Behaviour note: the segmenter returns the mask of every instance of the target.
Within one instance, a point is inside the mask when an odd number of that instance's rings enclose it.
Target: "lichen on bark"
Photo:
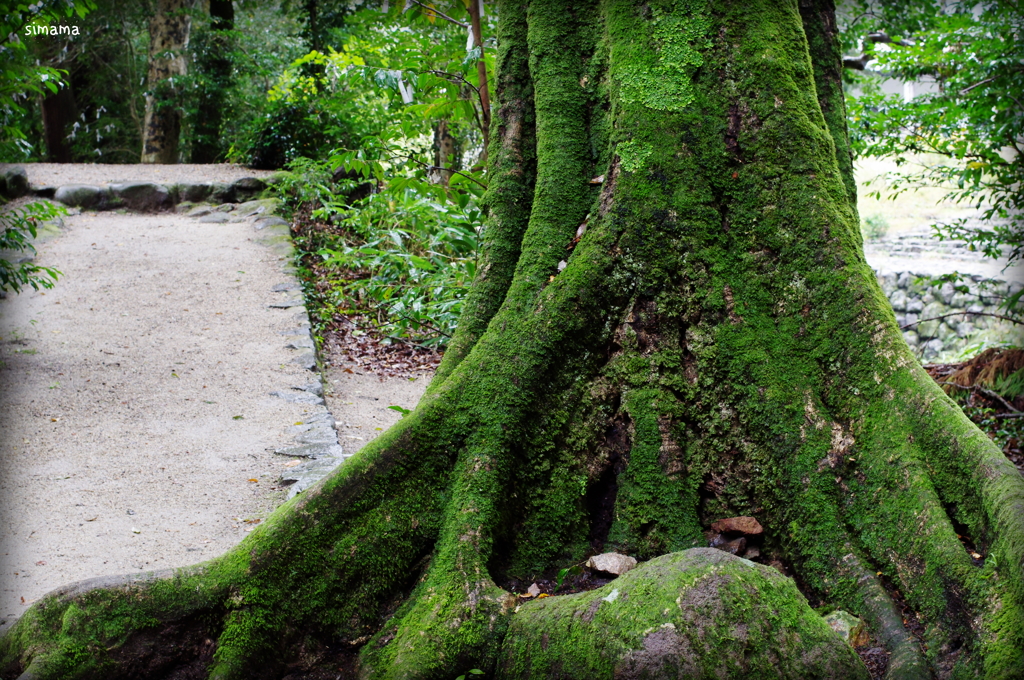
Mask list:
[[[842,149],[836,89],[817,88],[836,52],[814,22],[832,16],[828,3],[753,2],[507,0],[500,4],[499,102],[483,266],[452,349],[419,407],[317,486],[285,505],[228,555],[188,570],[113,584],[76,587],[41,599],[0,641],[2,677],[162,677],[202,656],[201,672],[216,678],[273,677],[330,662],[367,678],[449,678],[473,668],[530,678],[515,651],[533,643],[517,630],[536,612],[570,610],[591,593],[526,605],[518,613],[509,585],[542,576],[607,548],[668,564],[706,540],[703,532],[718,518],[749,514],[765,528],[762,559],[797,577],[808,595],[860,615],[891,653],[890,677],[1021,677],[1024,653],[1024,480],[925,374],[908,349],[864,257]],[[787,580],[747,565],[765,596],[802,640],[817,640],[821,630]],[[682,609],[676,626],[696,664],[710,673],[717,647],[689,629]],[[645,49],[675,84],[636,80],[628,62]],[[721,672],[755,673],[765,658],[728,649]],[[954,519],[987,558],[974,567],[954,528]],[[634,650],[636,628],[609,626],[608,635]],[[563,649],[573,639],[554,627],[547,643]],[[731,611],[727,620],[754,632],[758,623]],[[664,27],[683,27],[685,43],[667,42]],[[921,622],[921,637],[905,626],[903,615]]]

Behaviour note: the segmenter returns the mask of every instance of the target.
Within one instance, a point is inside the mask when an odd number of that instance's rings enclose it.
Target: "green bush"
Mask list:
[[[865,239],[870,240],[875,240],[880,239],[886,236],[889,230],[889,222],[882,216],[878,215],[874,215],[863,219],[861,223],[861,230]]]
[[[36,202],[14,210],[0,212],[0,291],[12,290],[19,293],[24,287],[30,286],[37,291],[40,287],[51,289],[61,272],[55,269],[33,264],[29,259],[24,257],[24,253],[35,254],[35,249],[29,239],[37,237],[37,226],[43,222],[54,219],[67,213],[66,209],[56,204]]]

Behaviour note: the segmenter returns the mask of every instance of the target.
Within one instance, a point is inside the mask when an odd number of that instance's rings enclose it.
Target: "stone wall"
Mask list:
[[[968,277],[959,286],[968,286],[968,293],[957,292],[953,283],[944,283],[940,286],[929,286],[930,277],[909,271],[876,273],[879,283],[893,307],[899,326],[904,327],[904,336],[922,359],[932,359],[941,354],[946,355],[956,353],[968,345],[983,331],[991,331],[1019,344],[1024,340],[1024,328],[985,314],[1006,314],[998,308],[1005,298],[1020,291],[1024,284],[974,276]]]

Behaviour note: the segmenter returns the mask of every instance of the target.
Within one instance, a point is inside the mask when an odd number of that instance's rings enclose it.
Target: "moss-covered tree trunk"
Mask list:
[[[177,163],[181,121],[181,114],[175,79],[184,76],[187,71],[187,64],[183,52],[187,48],[191,24],[189,12],[193,5],[193,0],[157,0],[155,14],[149,24],[150,41],[145,114],[141,158],[141,163],[168,164]]]
[[[0,642],[0,670],[5,678],[104,677],[278,677],[326,662],[366,678],[449,678],[474,667],[505,678],[727,677],[863,677],[864,669],[828,637],[791,582],[762,566],[707,549],[704,532],[715,519],[751,515],[766,529],[761,560],[792,574],[806,594],[861,615],[890,652],[889,677],[1020,678],[1024,670],[1024,480],[994,446],[925,375],[904,342],[863,255],[847,160],[832,11],[825,1],[602,0],[501,2],[496,112],[482,264],[456,339],[418,408],[319,485],[289,502],[226,556],[191,568],[67,587],[36,603]],[[599,591],[517,605],[508,587],[611,549],[651,562]],[[967,537],[985,561],[975,563],[958,535]]]

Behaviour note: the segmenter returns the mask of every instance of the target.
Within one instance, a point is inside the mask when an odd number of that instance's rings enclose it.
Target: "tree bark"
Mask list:
[[[202,61],[194,66],[205,76],[203,85],[199,88],[191,154],[191,163],[214,163],[222,158],[225,150],[220,139],[220,130],[226,98],[225,94],[231,83],[232,62],[227,55],[229,37],[225,33],[234,29],[234,12],[232,0],[209,0],[210,27],[206,36],[208,43],[203,51]]]
[[[149,25],[150,40],[148,80],[141,159],[141,163],[169,164],[178,162],[178,148],[181,123],[181,113],[174,79],[186,75],[187,67],[184,52],[188,45],[191,18],[187,11],[192,7],[192,0],[158,0],[156,12]]]
[[[67,142],[68,128],[74,123],[77,113],[75,99],[69,83],[64,83],[58,92],[48,94],[41,99],[41,106],[44,134],[44,139],[47,152],[47,161],[56,163],[68,163],[72,162],[70,147]]]
[[[282,507],[228,555],[188,569],[75,585],[43,597],[0,641],[2,677],[165,677],[190,671],[213,678],[272,677],[329,669],[365,678],[450,678],[476,667],[502,678],[681,677],[807,676],[866,677],[850,652],[835,649],[795,585],[770,569],[794,576],[806,596],[864,617],[872,633],[891,653],[888,677],[1020,677],[1024,662],[1024,478],[920,369],[862,253],[856,210],[836,152],[842,118],[822,114],[841,92],[814,85],[835,57],[814,17],[832,13],[824,0],[801,10],[798,0],[658,1],[640,5],[624,0],[505,2],[500,5],[498,103],[481,267],[453,345],[418,408],[321,483]],[[519,603],[523,585],[609,549],[649,562],[600,591]],[[714,520],[753,515],[765,529],[758,565],[704,549]],[[958,536],[967,537],[985,561],[977,567]],[[773,667],[772,644],[793,652]]]

